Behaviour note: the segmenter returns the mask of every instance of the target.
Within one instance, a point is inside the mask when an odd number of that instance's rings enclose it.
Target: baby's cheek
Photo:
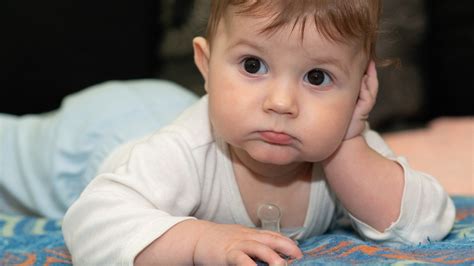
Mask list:
[[[214,110],[211,105],[209,111],[209,116],[212,127],[213,133],[216,137],[228,143],[233,144],[238,140],[239,130],[242,127],[238,127],[235,125],[241,125],[238,123],[242,123],[237,115],[227,114],[225,108],[223,110],[222,106],[218,106]]]
[[[335,152],[342,142],[342,140],[338,138],[336,140],[335,138],[330,141],[327,141],[321,149],[318,155],[318,161],[322,161],[328,158]]]
[[[344,139],[346,133],[348,121],[338,121],[341,123],[328,123],[326,127],[319,130],[312,136],[320,136],[316,137],[310,138],[310,145],[307,145],[312,147],[310,151],[312,157],[312,161],[321,161],[326,159],[334,153],[338,148],[341,144]]]

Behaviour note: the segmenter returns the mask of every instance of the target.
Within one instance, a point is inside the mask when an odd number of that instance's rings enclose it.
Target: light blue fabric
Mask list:
[[[129,81],[112,81],[90,87],[66,97],[58,110],[45,114],[18,116],[0,114],[0,212],[14,214],[38,215],[53,218],[60,218],[96,173],[101,163],[110,152],[120,144],[152,132],[173,120],[179,113],[198,99],[196,95],[174,83],[158,80],[133,80]]]
[[[288,263],[293,266],[336,265],[373,265],[377,266],[384,265],[463,265],[470,266],[474,265],[474,196],[454,196],[453,200],[457,211],[456,219],[452,232],[442,241],[433,241],[423,244],[412,245],[375,243],[362,239],[353,229],[350,225],[332,230],[322,235],[312,237],[298,243],[304,254],[304,257],[298,260],[293,260]],[[0,213],[0,265],[46,265],[53,260],[55,266],[71,266],[71,256],[64,243],[60,220],[4,215]],[[186,239],[180,239],[174,244],[179,245],[185,243]],[[260,262],[256,265],[268,265]]]

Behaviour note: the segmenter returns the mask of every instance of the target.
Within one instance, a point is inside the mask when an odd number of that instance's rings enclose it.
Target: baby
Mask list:
[[[294,241],[323,233],[343,217],[348,217],[363,237],[375,241],[413,243],[442,239],[453,226],[455,208],[447,194],[433,177],[411,169],[404,159],[393,154],[378,134],[370,130],[366,121],[375,101],[378,85],[375,66],[375,45],[381,6],[378,0],[329,1],[303,0],[216,0],[212,3],[206,38],[198,37],[193,40],[195,62],[205,81],[206,95],[185,111],[170,125],[153,134],[126,144],[113,152],[102,165],[100,172],[66,213],[63,225],[64,236],[75,265],[133,264],[141,265],[164,264],[255,264],[255,258],[270,264],[285,264],[284,257],[301,258],[303,254]],[[257,211],[266,204],[277,207],[281,214],[279,222],[282,233],[259,229],[261,223]]]

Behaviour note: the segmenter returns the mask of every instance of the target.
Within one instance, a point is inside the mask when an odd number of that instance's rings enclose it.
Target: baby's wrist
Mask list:
[[[343,140],[344,141],[350,140],[354,138],[362,136],[362,134],[366,128],[367,126],[367,122],[366,120],[362,120],[355,126],[349,128],[347,133]]]
[[[363,130],[358,133],[356,133],[349,135],[346,136],[341,143],[341,145],[345,143],[344,142],[352,140],[359,137],[362,137],[362,134]]]
[[[347,139],[344,139],[334,153],[324,160],[322,162],[323,168],[330,164],[336,161],[341,161],[348,160],[353,157],[362,154],[368,148],[370,149],[362,134],[359,134]]]
[[[202,256],[201,251],[197,251],[201,241],[203,237],[203,235],[207,234],[209,230],[213,230],[211,229],[216,226],[216,224],[212,222],[203,220],[194,220],[193,222],[198,230],[196,230],[197,237],[195,240],[193,248],[193,252],[192,256],[193,264],[196,265],[202,264],[200,257]]]

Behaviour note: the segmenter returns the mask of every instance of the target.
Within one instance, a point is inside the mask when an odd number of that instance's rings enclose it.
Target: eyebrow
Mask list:
[[[322,55],[324,56],[312,57],[309,56],[308,59],[318,64],[322,64],[333,65],[337,67],[339,69],[343,71],[345,75],[349,76],[349,71],[347,67],[339,60],[331,56],[326,56]]]
[[[245,39],[240,39],[234,43],[231,43],[231,45],[229,45],[228,49],[230,49],[234,48],[238,46],[248,46],[254,49],[259,51],[263,52],[266,50],[261,46],[249,40]]]

